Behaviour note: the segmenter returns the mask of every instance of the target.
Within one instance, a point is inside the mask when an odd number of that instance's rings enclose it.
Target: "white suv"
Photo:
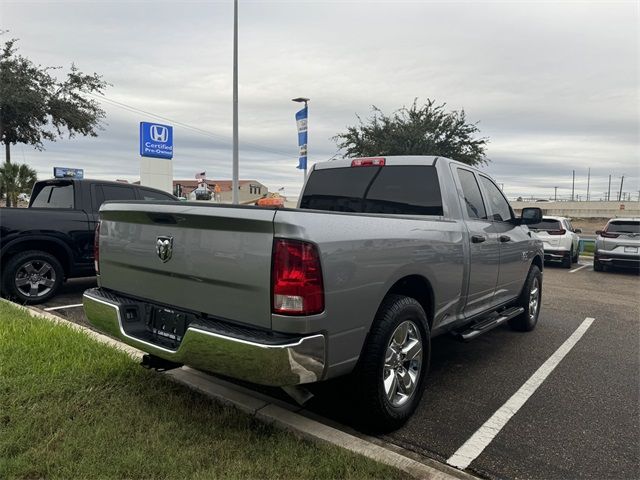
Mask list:
[[[548,216],[544,216],[540,223],[529,225],[529,228],[543,243],[545,261],[561,261],[563,267],[570,268],[573,263],[577,263],[579,254],[579,238],[578,233],[582,233],[580,229],[574,229],[571,223],[570,219],[564,217]]]

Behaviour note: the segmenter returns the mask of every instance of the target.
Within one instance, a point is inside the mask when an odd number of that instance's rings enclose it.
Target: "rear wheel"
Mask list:
[[[430,339],[427,318],[422,306],[413,298],[399,295],[389,295],[384,301],[378,312],[358,364],[352,376],[355,384],[354,392],[357,402],[357,414],[360,425],[364,430],[379,432],[390,431],[398,428],[405,423],[415,410],[421,399],[430,358]]]
[[[565,255],[562,260],[562,267],[565,268],[571,268],[573,256],[573,247],[570,252]]]
[[[518,316],[508,321],[510,327],[515,330],[520,331],[530,331],[534,329],[537,323],[541,305],[542,293],[542,275],[539,269],[536,265],[532,265],[530,269],[518,302],[518,305],[524,308],[524,312]]]
[[[42,303],[54,296],[62,283],[64,278],[64,271],[59,261],[52,255],[45,252],[32,250],[16,254],[7,263],[3,276],[3,289],[10,297],[23,304],[33,304]]]
[[[594,270],[595,271],[599,271],[599,272],[604,270],[604,268],[601,262],[594,256],[593,266]]]

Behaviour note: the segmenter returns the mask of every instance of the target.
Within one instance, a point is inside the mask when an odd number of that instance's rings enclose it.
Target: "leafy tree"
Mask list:
[[[7,197],[6,202],[7,206],[17,205],[17,198],[20,193],[30,193],[37,179],[36,171],[25,164],[17,164],[6,162],[0,168],[0,182],[3,187],[3,191]]]
[[[98,101],[86,98],[85,94],[102,93],[108,85],[96,72],[90,75],[80,72],[76,66],[72,64],[69,71],[61,81],[51,73],[60,67],[43,67],[16,53],[16,39],[10,39],[4,43],[0,51],[0,143],[5,144],[5,162],[11,163],[10,148],[17,143],[28,144],[39,150],[44,150],[43,140],[55,141],[67,134],[70,139],[77,134],[88,136],[96,136],[105,114]]]
[[[359,125],[347,127],[347,132],[336,135],[333,139],[344,153],[344,157],[405,155],[430,155],[447,157],[471,165],[485,164],[489,161],[484,154],[488,141],[488,137],[477,137],[479,130],[476,123],[467,123],[465,110],[445,112],[445,104],[435,105],[435,101],[428,99],[424,106],[418,106],[416,98],[409,108],[404,106],[389,116],[384,114],[378,107],[372,106],[373,115],[366,123],[358,116]]]

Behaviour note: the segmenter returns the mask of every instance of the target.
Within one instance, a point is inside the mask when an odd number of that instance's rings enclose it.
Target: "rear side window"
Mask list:
[[[469,219],[487,219],[486,211],[478,183],[477,182],[474,175],[471,171],[458,168],[458,175],[462,188],[464,201]]]
[[[301,208],[332,211],[414,215],[443,215],[441,195],[436,169],[431,166],[386,166],[384,167],[353,167],[319,170],[314,171],[307,182],[301,202]]]
[[[606,232],[617,233],[640,233],[640,221],[611,221],[606,228]]]
[[[31,203],[31,207],[38,208],[49,208],[74,209],[74,189],[73,184],[69,183],[67,184],[56,184],[44,185],[39,191],[35,192],[35,196]]]
[[[531,224],[528,226],[530,230],[537,231],[555,231],[562,230],[563,228],[560,221],[551,219],[543,219],[542,221],[536,224]]]

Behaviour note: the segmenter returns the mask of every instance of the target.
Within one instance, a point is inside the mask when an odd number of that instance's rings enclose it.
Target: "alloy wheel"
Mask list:
[[[414,394],[418,381],[422,365],[423,346],[418,327],[413,321],[403,321],[394,331],[387,347],[382,378],[384,390],[388,400],[394,407],[398,407],[406,403]]]
[[[55,270],[51,264],[43,260],[30,260],[19,267],[16,271],[14,282],[18,291],[26,297],[33,298],[38,298],[47,295],[55,284],[56,280],[56,275]]]

